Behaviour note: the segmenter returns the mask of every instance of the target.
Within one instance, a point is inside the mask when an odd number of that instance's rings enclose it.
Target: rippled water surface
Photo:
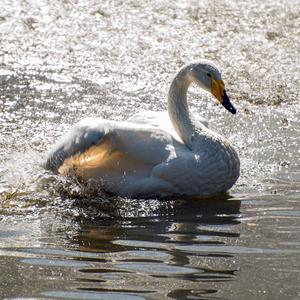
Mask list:
[[[161,1],[92,1],[2,0],[0,10],[0,298],[7,299],[196,299],[299,299],[300,295],[300,143],[299,102],[300,78],[300,1],[284,1],[175,1],[169,3]],[[47,172],[39,166],[45,152],[75,122],[86,116],[98,116],[120,120],[142,110],[165,110],[167,90],[173,75],[182,64],[205,57],[214,60],[221,68],[228,93],[238,109],[238,115],[232,116],[194,86],[188,94],[192,113],[208,118],[212,128],[226,136],[237,148],[241,161],[241,177],[228,195],[208,200],[191,199],[147,200],[126,199],[100,194],[71,180]]]

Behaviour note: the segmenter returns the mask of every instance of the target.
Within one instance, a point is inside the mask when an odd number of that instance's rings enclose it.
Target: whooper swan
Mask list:
[[[182,67],[176,75],[171,84],[168,95],[168,114],[160,112],[145,112],[134,115],[128,121],[120,122],[98,118],[87,118],[82,120],[73,127],[70,133],[66,135],[60,140],[49,154],[45,163],[46,168],[64,175],[74,175],[85,181],[89,180],[101,186],[103,190],[117,195],[129,197],[138,197],[201,196],[209,196],[224,192],[230,189],[239,177],[240,165],[237,153],[225,138],[209,129],[203,121],[199,122],[191,116],[187,102],[187,89],[192,82],[214,95],[217,100],[232,114],[237,113],[227,96],[220,72],[212,62],[205,60]]]

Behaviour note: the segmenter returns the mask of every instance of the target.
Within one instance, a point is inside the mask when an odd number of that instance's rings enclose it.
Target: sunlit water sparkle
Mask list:
[[[0,297],[6,299],[137,299],[299,299],[300,253],[300,137],[299,112],[300,68],[300,1],[179,1],[167,4],[160,1],[137,3],[133,1],[72,1],[12,1],[2,0],[0,10],[0,199]],[[112,197],[75,181],[52,174],[41,167],[44,153],[75,122],[86,116],[99,116],[120,121],[141,110],[165,110],[167,91],[173,75],[182,64],[204,57],[216,61],[220,67],[230,96],[238,111],[237,116],[230,115],[209,96],[192,87],[188,94],[191,111],[208,119],[212,128],[227,137],[237,148],[241,161],[241,177],[229,194],[220,198],[201,201],[193,199],[141,200]]]

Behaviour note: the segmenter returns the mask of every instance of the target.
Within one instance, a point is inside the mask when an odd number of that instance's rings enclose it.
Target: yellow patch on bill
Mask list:
[[[211,91],[212,93],[221,104],[223,101],[223,99],[225,88],[224,82],[221,80],[217,80],[213,78],[212,79],[212,86]]]

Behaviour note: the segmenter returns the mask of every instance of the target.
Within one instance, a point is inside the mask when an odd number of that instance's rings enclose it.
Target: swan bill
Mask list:
[[[236,114],[236,110],[232,103],[230,101],[228,96],[227,95],[226,91],[224,89],[224,93],[222,104],[227,110],[233,114]]]
[[[221,80],[217,80],[213,78],[211,80],[211,92],[220,103],[224,102],[223,101],[223,98],[225,90],[225,86],[223,81]]]
[[[225,88],[224,82],[221,80],[217,80],[213,78],[212,79],[212,84],[211,91],[212,93],[216,98],[227,110],[233,114],[236,114],[236,110],[232,103],[231,103],[227,94]]]

